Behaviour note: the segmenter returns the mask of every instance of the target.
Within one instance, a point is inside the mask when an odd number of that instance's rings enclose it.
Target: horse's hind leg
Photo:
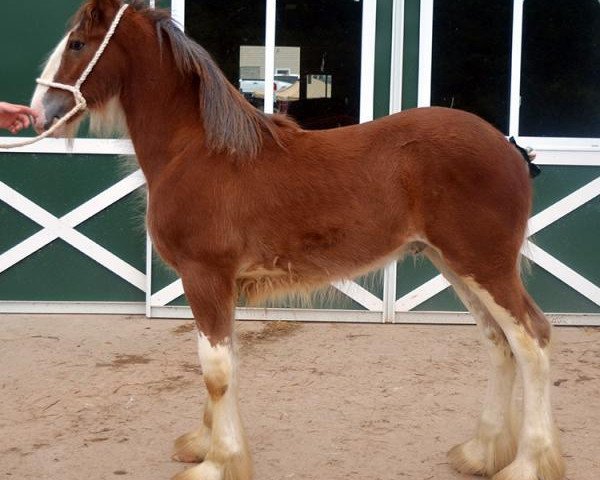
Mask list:
[[[560,480],[564,478],[564,462],[560,452],[558,437],[551,410],[550,393],[550,368],[549,355],[550,323],[525,291],[516,269],[507,275],[499,277],[474,276],[464,280],[469,288],[485,306],[503,330],[519,366],[523,380],[523,414],[516,458],[513,462],[494,476],[492,480]]]
[[[448,454],[449,461],[454,468],[462,473],[491,476],[506,466],[514,459],[516,452],[516,442],[511,409],[516,367],[512,352],[504,334],[486,307],[469,289],[462,279],[451,270],[438,252],[431,247],[427,247],[424,252],[431,261],[443,274],[453,286],[457,294],[476,320],[482,334],[484,345],[489,354],[491,369],[484,406],[473,438],[452,448]]]
[[[460,250],[448,248],[449,254],[444,256],[444,262],[466,288],[486,310],[500,328],[518,364],[523,380],[523,415],[516,456],[513,461],[494,476],[493,480],[560,480],[564,478],[564,463],[560,451],[557,432],[551,411],[550,394],[550,370],[549,355],[550,325],[548,321],[526,292],[522,284],[517,266],[517,255],[507,254],[503,257],[496,257],[493,262],[486,262],[486,252],[478,249],[483,244],[476,242],[464,242],[467,247]],[[468,449],[459,447],[463,454]]]
[[[179,444],[192,459],[199,460],[203,457],[203,462],[177,475],[173,480],[250,480],[252,476],[251,461],[242,426],[237,403],[237,388],[234,353],[232,343],[233,333],[234,284],[233,275],[225,275],[221,269],[213,270],[197,263],[189,267],[180,270],[185,292],[192,308],[199,331],[198,336],[198,350],[204,378],[210,400],[205,423],[197,438],[193,433],[180,438]],[[206,437],[210,431],[210,440]]]

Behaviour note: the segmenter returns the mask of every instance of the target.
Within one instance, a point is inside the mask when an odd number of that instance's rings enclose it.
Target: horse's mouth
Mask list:
[[[55,138],[69,136],[73,135],[76,131],[82,116],[82,112],[78,112],[63,125],[55,130],[50,136]],[[45,113],[40,115],[34,125],[34,128],[38,135],[46,132],[56,125],[64,116],[64,115],[57,113],[48,118]]]

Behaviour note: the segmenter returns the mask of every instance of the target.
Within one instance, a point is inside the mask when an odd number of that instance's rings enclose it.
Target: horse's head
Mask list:
[[[80,9],[74,18],[72,27],[50,56],[41,76],[42,81],[75,86],[101,46],[104,39],[122,5],[122,0],[88,0]],[[120,81],[126,72],[127,62],[124,49],[119,43],[119,35],[116,31],[93,70],[81,85],[80,90],[87,103],[87,107],[92,111],[108,104],[110,100],[118,95],[121,86]],[[36,88],[32,101],[32,107],[41,114],[35,126],[37,131],[41,132],[50,128],[54,122],[68,114],[76,103],[73,93],[62,89],[41,84]],[[83,117],[81,110],[67,122],[67,126],[59,133],[73,136]]]

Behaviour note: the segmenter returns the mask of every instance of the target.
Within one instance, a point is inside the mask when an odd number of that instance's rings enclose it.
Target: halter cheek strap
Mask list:
[[[80,89],[98,62],[108,45],[125,11],[129,5],[124,3],[117,13],[100,46],[91,60],[74,85],[69,85],[37,78],[36,82],[41,85],[68,91],[72,93],[75,100],[75,104],[73,108],[46,131],[34,138],[8,144],[0,144],[0,149],[7,149],[29,145],[37,142],[51,135],[61,127],[80,111],[86,110],[87,106],[87,102]]]

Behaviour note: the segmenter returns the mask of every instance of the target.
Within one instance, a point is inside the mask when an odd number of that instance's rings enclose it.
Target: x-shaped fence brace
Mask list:
[[[142,171],[138,170],[79,206],[64,216],[58,218],[4,183],[0,181],[0,199],[44,228],[0,255],[0,273],[26,258],[59,237],[109,270],[141,290],[145,290],[146,275],[75,229],[79,225],[143,185],[145,181]]]
[[[62,239],[109,270],[141,290],[146,291],[146,275],[75,229],[79,225],[143,185],[145,180],[141,171],[137,170],[131,174],[60,218],[53,215],[26,197],[4,183],[0,181],[0,200],[45,228],[0,255],[0,273],[11,267],[58,238]],[[529,240],[527,240],[522,251],[524,255],[596,304],[600,306],[600,288]],[[528,227],[531,236],[588,202],[600,194],[600,181],[599,177],[550,206],[530,219]],[[396,311],[409,311],[447,288],[450,284],[440,274],[394,302]],[[370,311],[383,311],[383,300],[353,281],[335,282],[334,287]],[[182,280],[177,280],[150,296],[150,306],[155,307],[165,306],[183,294]]]

